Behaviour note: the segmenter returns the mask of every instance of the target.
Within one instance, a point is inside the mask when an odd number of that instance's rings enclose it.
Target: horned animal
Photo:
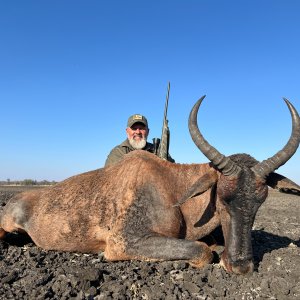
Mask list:
[[[213,248],[202,241],[214,230],[221,227],[224,239],[224,249],[219,262],[229,272],[244,274],[253,272],[254,268],[251,238],[251,230],[257,211],[268,195],[268,187],[289,189],[300,192],[300,186],[273,171],[289,160],[296,151],[300,141],[300,121],[298,113],[289,101],[285,99],[292,118],[292,134],[284,148],[265,161],[259,162],[247,154],[224,156],[204,139],[198,127],[197,120],[198,110],[204,96],[192,108],[189,119],[190,134],[195,144],[211,162],[200,164],[177,164],[162,160],[153,154],[140,150],[133,151],[116,165],[87,172],[67,179],[49,188],[16,194],[5,206],[1,217],[0,228],[0,238],[4,239],[8,232],[26,232],[37,246],[46,249],[92,253],[103,251],[106,259],[110,261],[131,260],[159,261],[164,260],[186,260],[193,266],[201,268],[213,260]]]

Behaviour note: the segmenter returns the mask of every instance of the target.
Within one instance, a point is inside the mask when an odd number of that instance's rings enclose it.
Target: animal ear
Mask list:
[[[280,191],[281,192],[295,194],[300,196],[300,186],[295,183],[291,180],[277,173],[273,172],[269,174],[266,181],[267,185],[271,187]]]
[[[211,169],[211,170],[201,177],[188,189],[184,195],[174,206],[179,206],[186,202],[189,199],[197,196],[205,192],[206,191],[216,183],[218,179],[217,173],[215,169]]]

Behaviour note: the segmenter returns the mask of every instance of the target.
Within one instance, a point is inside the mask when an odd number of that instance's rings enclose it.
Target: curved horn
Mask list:
[[[285,98],[283,98],[287,105],[289,109],[292,119],[292,132],[290,138],[284,148],[271,157],[254,166],[252,169],[255,174],[263,178],[267,176],[272,172],[278,168],[286,163],[293,155],[296,151],[299,145],[300,141],[300,119],[298,114],[296,110],[290,102]]]
[[[226,176],[236,176],[241,172],[241,168],[229,158],[224,156],[208,143],[203,137],[198,127],[197,118],[198,110],[202,102],[205,97],[205,95],[199,99],[191,110],[189,118],[189,128],[190,134],[195,144],[200,150],[213,164],[216,167]]]

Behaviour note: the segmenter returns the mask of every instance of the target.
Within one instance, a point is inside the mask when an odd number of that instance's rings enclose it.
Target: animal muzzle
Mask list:
[[[241,262],[235,265],[232,265],[232,272],[236,274],[241,275],[251,273],[253,273],[254,269],[254,265],[252,261],[243,261],[245,262]]]
[[[227,272],[232,273],[239,275],[243,275],[251,273],[253,273],[254,269],[254,266],[252,258],[248,258],[241,260],[233,261],[230,259],[228,257],[225,252],[222,255],[220,263],[220,265],[224,267],[224,268]]]

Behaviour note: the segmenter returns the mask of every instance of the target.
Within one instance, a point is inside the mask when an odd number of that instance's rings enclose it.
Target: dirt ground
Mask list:
[[[245,276],[239,276],[226,273],[217,263],[209,265],[203,269],[196,269],[181,261],[173,261],[153,263],[135,261],[115,262],[106,262],[101,253],[97,255],[70,253],[54,251],[46,251],[36,247],[29,239],[25,239],[16,234],[11,234],[6,242],[0,240],[0,299],[164,299],[168,300],[177,299],[300,299],[300,196],[290,195],[271,190],[267,199],[258,212],[252,233],[255,263],[256,269],[253,274]],[[0,187],[0,211],[12,195],[19,191],[17,188],[9,188]]]

